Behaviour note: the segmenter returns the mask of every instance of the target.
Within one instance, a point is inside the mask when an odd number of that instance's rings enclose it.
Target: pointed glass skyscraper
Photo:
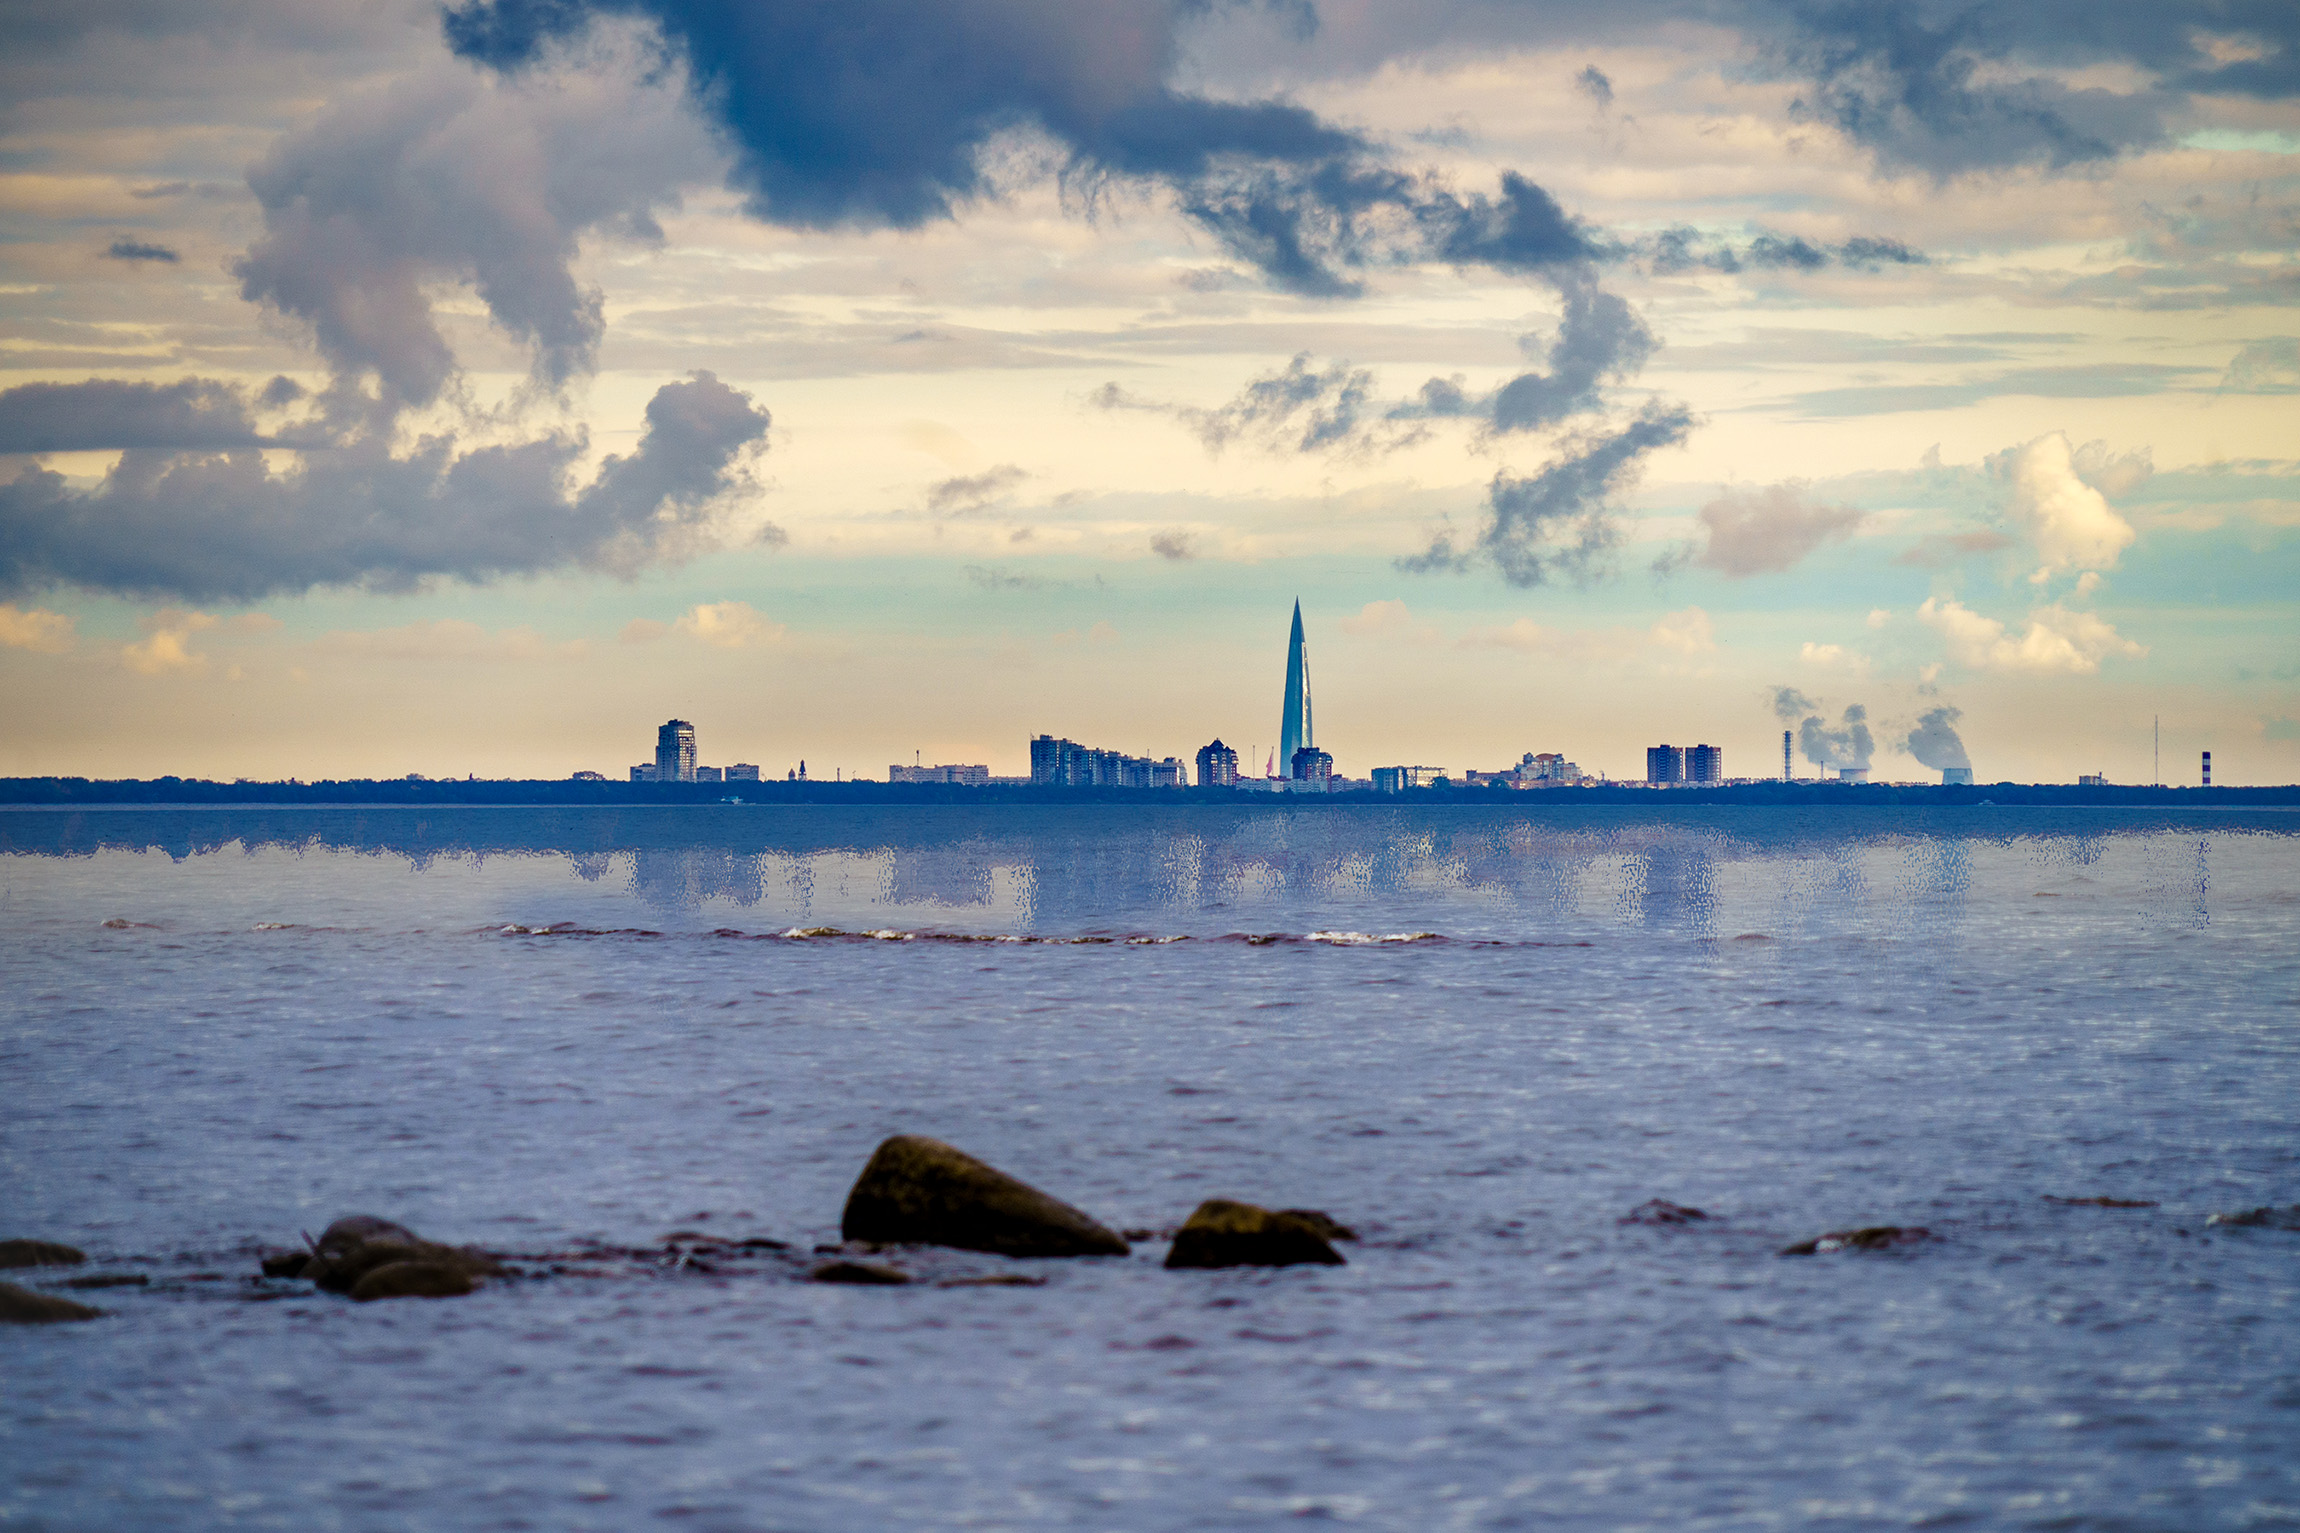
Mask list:
[[[1307,671],[1305,638],[1298,598],[1294,606],[1288,651],[1283,714],[1281,724],[1279,751],[1275,767],[1279,775],[1290,775],[1295,750],[1314,743],[1310,684]]]

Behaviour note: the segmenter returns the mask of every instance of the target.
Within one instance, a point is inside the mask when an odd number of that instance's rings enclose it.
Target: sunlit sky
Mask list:
[[[103,776],[623,776],[671,715],[696,723],[703,762],[874,776],[915,759],[1025,771],[1030,734],[1181,757],[1218,735],[1257,761],[1277,735],[1290,604],[1303,604],[1321,744],[1352,777],[1394,762],[1494,769],[1541,750],[1634,778],[1651,743],[1720,744],[1730,775],[1777,774],[1783,728],[1800,732],[1799,772],[1869,753],[1876,778],[1928,780],[1962,748],[1980,779],[2147,781],[2160,717],[2165,781],[2300,781],[2300,13],[2288,5],[1902,6],[1827,13],[1770,4],[814,4],[681,0],[551,6],[158,1],[11,13],[0,36],[0,773]]]

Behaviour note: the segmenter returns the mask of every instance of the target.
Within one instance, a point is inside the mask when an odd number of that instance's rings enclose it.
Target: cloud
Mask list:
[[[216,453],[132,450],[90,491],[72,490],[56,472],[30,467],[0,486],[0,593],[63,584],[133,596],[239,600],[327,585],[404,591],[435,575],[477,581],[579,565],[628,575],[649,564],[686,557],[711,541],[715,501],[744,485],[743,462],[766,440],[768,414],[705,371],[658,389],[646,409],[647,426],[634,453],[607,457],[588,486],[569,494],[567,480],[586,443],[579,434],[557,433],[527,442],[462,450],[450,435],[424,437],[399,457],[381,432],[302,452],[293,466],[276,474],[251,447]]]
[[[1713,652],[1717,649],[1714,620],[1700,607],[1690,607],[1679,612],[1668,614],[1654,624],[1649,633],[1654,645],[1691,657]]]
[[[123,237],[113,241],[104,254],[109,258],[131,262],[180,263],[180,253],[168,247]]]
[[[1892,564],[1925,568],[1948,568],[1971,556],[2000,551],[2013,546],[2013,539],[2000,532],[1989,530],[1978,530],[1956,534],[1930,534],[1895,556]]]
[[[215,626],[219,620],[209,613],[168,608],[142,621],[147,638],[124,646],[120,652],[121,663],[129,669],[147,676],[206,670],[208,658],[189,649],[190,636]]]
[[[2224,392],[2259,394],[2283,394],[2300,393],[2300,337],[2265,337],[2247,343],[2230,362],[2220,386]]]
[[[433,313],[435,289],[467,284],[499,327],[530,350],[535,378],[552,387],[592,368],[603,327],[602,296],[580,284],[570,268],[582,237],[602,233],[649,241],[661,238],[653,214],[678,203],[680,186],[707,174],[716,157],[675,94],[645,80],[640,65],[606,50],[591,56],[592,68],[531,81],[490,80],[451,62],[342,103],[280,141],[249,171],[248,183],[262,210],[265,230],[234,267],[243,296],[306,325],[329,363],[344,377],[376,376],[388,402],[429,403],[447,387],[457,365]]]
[[[468,662],[582,661],[589,656],[589,645],[583,640],[552,641],[527,625],[492,631],[465,619],[441,619],[367,631],[336,630],[323,635],[318,643],[325,649],[369,659]]]
[[[1695,269],[1733,275],[1744,270],[1815,272],[1835,264],[1855,271],[1875,271],[1887,266],[1921,266],[1930,264],[1929,256],[1897,239],[1859,235],[1836,244],[1819,244],[1804,237],[1759,230],[1745,246],[1736,247],[1728,237],[1709,235],[1689,225],[1678,225],[1635,245],[1657,275],[1671,275]]]
[[[2101,491],[2081,477],[2066,433],[2051,433],[1991,461],[1994,468],[2013,483],[2011,513],[2029,535],[2042,562],[2032,579],[2039,584],[2057,574],[2113,568],[2123,549],[2135,542],[2135,530],[2111,508]]]
[[[744,601],[732,600],[724,602],[697,605],[677,620],[673,627],[709,645],[720,648],[736,649],[773,643],[784,635],[786,626],[771,621]]]
[[[1695,562],[1735,579],[1789,570],[1826,542],[1847,539],[1863,520],[1864,513],[1848,506],[1810,503],[1803,483],[1789,482],[1768,487],[1726,492],[1703,507],[1697,517],[1707,534],[1706,546]]]
[[[1682,442],[1691,431],[1695,420],[1685,407],[1654,402],[1624,427],[1589,432],[1561,442],[1559,455],[1529,479],[1498,472],[1487,490],[1487,521],[1469,550],[1458,549],[1450,533],[1440,533],[1423,553],[1398,561],[1399,569],[1414,572],[1467,568],[1478,558],[1489,560],[1512,585],[1534,588],[1561,577],[1585,584],[1602,573],[1602,562],[1621,539],[1619,520],[1609,498],[1634,481],[1649,453]]]
[[[963,572],[968,580],[981,589],[988,591],[1014,591],[1045,588],[1052,583],[1041,577],[1006,570],[992,566],[969,565],[963,567]]]
[[[2094,674],[2107,657],[2144,655],[2147,648],[2119,635],[2110,624],[2093,614],[2053,605],[2031,611],[2027,631],[2015,637],[2003,622],[1975,613],[1950,597],[1925,600],[1916,613],[1919,619],[1942,634],[1953,660],[1969,668],[2041,674]]]
[[[1595,65],[1591,64],[1585,67],[1575,79],[1575,86],[1592,100],[1601,111],[1611,106],[1614,98],[1614,91],[1611,79]]]
[[[1547,353],[1548,372],[1522,374],[1500,388],[1490,410],[1494,430],[1503,433],[1541,428],[1598,406],[1600,385],[1632,374],[1642,367],[1655,345],[1654,337],[1622,298],[1601,288],[1591,267],[1574,265],[1551,276],[1564,305],[1559,330]]]
[[[0,647],[21,649],[44,654],[61,654],[69,652],[76,642],[75,621],[71,616],[39,608],[23,608],[10,603],[0,603]]]
[[[151,449],[213,451],[262,444],[246,394],[234,384],[189,377],[166,385],[93,378],[79,383],[31,383],[0,391],[0,454],[42,454],[58,452]]]
[[[927,508],[932,513],[959,516],[974,514],[1001,503],[1029,474],[1016,465],[1006,463],[973,475],[956,476],[940,481],[930,487],[927,496]]]
[[[1807,663],[1826,665],[1833,665],[1845,660],[1848,654],[1841,645],[1805,641],[1801,646],[1800,659]]]
[[[1162,558],[1175,562],[1186,562],[1197,558],[1197,551],[1191,535],[1187,531],[1169,530],[1153,534],[1149,541],[1150,549]]]
[[[1906,736],[1903,748],[1922,765],[1932,769],[1971,768],[1970,759],[1955,725],[1962,715],[1960,710],[1944,704],[1922,714]]]
[[[1419,439],[1419,428],[1400,428],[1394,422],[1402,412],[1384,412],[1373,399],[1373,374],[1343,361],[1319,368],[1305,351],[1294,356],[1283,370],[1251,380],[1232,400],[1214,409],[1167,404],[1138,397],[1112,382],[1090,394],[1089,403],[1106,410],[1136,410],[1171,415],[1196,434],[1209,452],[1218,455],[1236,440],[1251,439],[1272,450],[1302,453],[1388,451]]]
[[[1415,621],[1405,601],[1392,599],[1367,602],[1358,613],[1342,618],[1337,625],[1343,633],[1353,637],[1404,640],[1420,643],[1435,642],[1440,636],[1435,625]]]

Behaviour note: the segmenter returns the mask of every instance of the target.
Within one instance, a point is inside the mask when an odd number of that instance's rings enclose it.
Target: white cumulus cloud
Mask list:
[[[70,616],[38,608],[21,608],[13,604],[0,603],[0,647],[19,648],[46,654],[60,654],[70,651],[75,641],[75,621]]]
[[[771,643],[781,638],[786,630],[784,625],[771,621],[744,601],[729,601],[698,605],[676,621],[675,627],[706,644],[731,649]]]
[[[1966,667],[2013,672],[2095,674],[2104,658],[2146,654],[2145,647],[2118,634],[2111,624],[2091,613],[2071,610],[2056,604],[2032,610],[2026,632],[2014,634],[2005,623],[1973,611],[1951,598],[1930,598],[1917,609],[1918,619],[1942,634],[1953,659]]]
[[[2042,564],[2031,579],[2039,584],[2061,573],[2112,569],[2123,551],[2136,540],[2135,530],[2110,506],[2104,494],[2079,474],[2073,447],[2065,433],[2051,433],[2012,451],[2005,469],[2013,484],[2012,512],[2030,536]]]

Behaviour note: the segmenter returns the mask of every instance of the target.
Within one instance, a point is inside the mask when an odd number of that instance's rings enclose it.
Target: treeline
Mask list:
[[[1221,788],[1165,789],[794,781],[683,784],[568,780],[361,780],[298,782],[216,781],[171,777],[142,780],[100,780],[64,777],[0,778],[0,804],[22,806],[183,805],[336,805],[614,807],[702,805],[1113,804],[1203,803],[1239,807],[1265,804],[1299,809],[1395,807],[1402,804],[1489,804],[1522,812],[1547,806],[1632,805],[1653,810],[1673,806],[2145,806],[2174,808],[2300,805],[2300,786],[2212,788],[2008,783],[1945,786],[1766,781],[1713,787],[1653,789],[1628,784],[1524,790],[1458,786],[1414,788],[1402,793],[1270,794]]]

